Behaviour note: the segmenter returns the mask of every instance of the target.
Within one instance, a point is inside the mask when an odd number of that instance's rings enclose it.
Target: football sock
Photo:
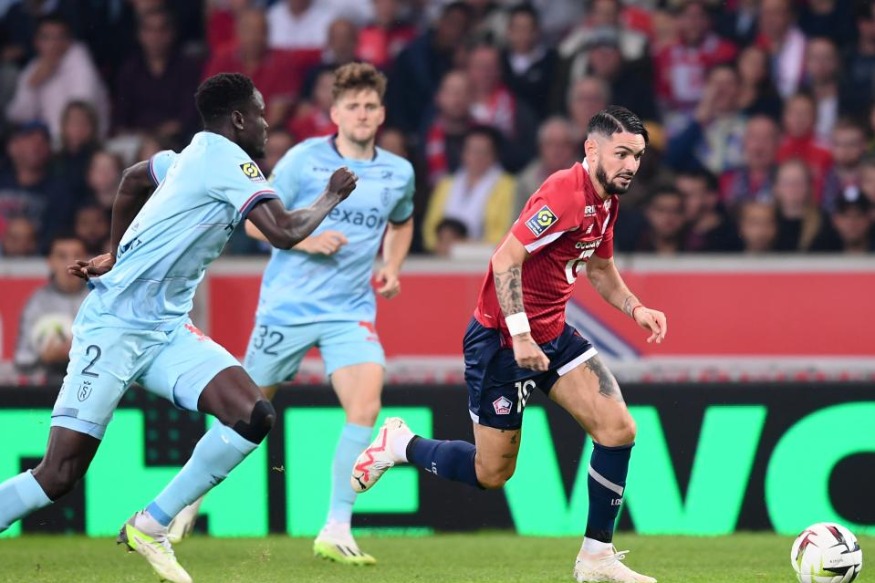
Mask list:
[[[9,528],[13,523],[35,511],[47,506],[52,503],[32,474],[29,470],[0,483],[0,533]]]
[[[245,439],[229,427],[217,422],[201,439],[197,444],[190,459],[174,478],[147,508],[148,513],[161,524],[167,526],[178,512],[202,496],[226,478],[230,471],[259,445]]]
[[[612,540],[615,523],[623,498],[631,449],[635,444],[615,447],[607,447],[594,442],[588,474],[589,513],[585,535],[589,538],[609,544]]]
[[[348,423],[343,428],[335,452],[332,471],[332,490],[328,516],[328,520],[343,523],[350,523],[356,495],[350,484],[350,474],[357,458],[368,446],[374,428]]]
[[[408,443],[406,454],[408,461],[426,471],[443,478],[468,484],[474,487],[481,488],[477,480],[475,466],[475,457],[476,449],[473,444],[463,441],[450,441],[427,439],[416,436]]]

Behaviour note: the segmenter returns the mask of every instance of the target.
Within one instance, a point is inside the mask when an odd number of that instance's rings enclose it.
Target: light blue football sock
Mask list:
[[[13,523],[37,510],[47,506],[52,503],[32,474],[29,470],[0,483],[0,532],[6,531]]]
[[[346,423],[343,428],[337,445],[333,462],[332,489],[328,516],[328,520],[343,523],[350,523],[356,495],[350,484],[350,477],[355,460],[369,445],[373,431],[373,427],[367,427],[350,423]]]
[[[186,506],[194,502],[226,478],[228,474],[252,452],[258,445],[245,439],[232,429],[217,422],[201,439],[197,444],[190,459],[174,478],[146,509],[154,519],[165,526]]]

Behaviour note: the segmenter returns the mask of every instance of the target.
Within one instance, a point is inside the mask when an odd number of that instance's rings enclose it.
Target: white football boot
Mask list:
[[[361,493],[367,491],[379,480],[386,471],[397,463],[402,463],[406,460],[393,452],[393,443],[408,443],[413,435],[406,423],[401,418],[393,417],[385,420],[376,438],[362,454],[357,458],[353,468],[350,482],[354,492]]]
[[[192,577],[178,563],[171,545],[166,535],[166,528],[162,527],[144,512],[138,512],[125,523],[121,529],[117,540],[117,544],[124,544],[129,552],[136,552],[146,559],[161,580],[171,583],[193,583]],[[145,523],[153,525],[147,528],[141,525]],[[141,527],[136,526],[139,521]]]
[[[183,508],[173,519],[168,527],[168,538],[171,543],[175,545],[180,543],[183,539],[191,534],[194,528],[197,517],[199,513],[199,509],[203,501],[203,496],[193,503]]]
[[[635,572],[621,562],[629,551],[616,551],[615,546],[600,552],[592,553],[581,550],[575,562],[573,574],[577,583],[656,583],[656,579]]]
[[[329,521],[323,528],[314,542],[313,549],[314,555],[342,564],[354,566],[368,566],[376,563],[374,557],[360,550],[350,530],[350,525],[337,522]]]

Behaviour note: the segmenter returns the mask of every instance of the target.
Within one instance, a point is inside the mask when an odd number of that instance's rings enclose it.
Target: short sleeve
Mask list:
[[[596,255],[604,259],[610,259],[613,255],[614,228],[619,211],[619,198],[614,195],[611,212],[612,213],[608,220],[608,224],[601,242],[595,252]]]
[[[556,240],[565,232],[580,226],[582,205],[578,204],[580,195],[572,180],[555,177],[550,178],[530,197],[517,220],[511,228],[511,232],[525,247],[529,253],[534,253]]]
[[[179,154],[171,150],[163,150],[153,155],[149,160],[149,173],[154,185],[157,187],[164,179],[167,173]]]
[[[240,155],[234,155],[217,159],[213,158],[210,181],[211,186],[210,191],[212,195],[234,206],[244,218],[258,202],[271,198],[278,198],[277,193],[268,183],[257,164],[245,156],[241,150]]]
[[[284,154],[277,163],[270,177],[270,184],[275,190],[286,208],[292,209],[300,191],[301,155],[302,148],[296,145]]]
[[[412,168],[410,168],[407,182],[404,188],[404,194],[396,204],[389,216],[389,221],[394,224],[401,224],[406,222],[412,217],[414,208],[415,177]]]

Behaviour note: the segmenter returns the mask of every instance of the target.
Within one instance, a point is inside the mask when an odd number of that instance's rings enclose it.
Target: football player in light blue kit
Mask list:
[[[334,209],[315,232],[289,251],[274,250],[263,277],[257,314],[244,365],[269,398],[274,395],[278,384],[293,378],[306,351],[318,345],[329,378],[346,415],[333,462],[332,492],[326,524],[313,545],[315,554],[346,564],[374,564],[374,558],[360,551],[349,529],[355,497],[348,478],[355,459],[368,446],[380,405],[385,359],[375,328],[374,261],[382,243],[383,263],[376,273],[377,293],[392,299],[400,290],[398,274],[412,241],[414,175],[410,162],[374,146],[377,131],[386,116],[382,101],[386,84],[385,77],[370,64],[351,63],[336,70],[333,91],[332,121],[339,127],[337,136],[310,139],[292,148],[276,165],[271,182],[287,208],[301,208],[312,203],[333,166],[348,165],[358,176],[356,195]],[[258,225],[247,223],[247,231],[258,238]]]
[[[355,188],[355,175],[343,168],[332,174],[326,190],[309,207],[288,213],[251,158],[263,156],[266,133],[263,99],[246,75],[220,74],[203,81],[195,97],[205,127],[178,156],[166,152],[126,170],[113,207],[111,252],[70,267],[71,272],[89,280],[91,289],[74,322],[69,367],[54,408],[46,454],[36,468],[0,483],[0,533],[19,519],[68,493],[85,473],[98,448],[119,401],[133,381],[184,409],[209,413],[219,420],[197,444],[191,458],[164,490],[145,509],[123,524],[118,540],[145,557],[162,580],[183,583],[193,580],[177,561],[167,537],[167,525],[179,511],[222,481],[265,437],[274,423],[275,410],[246,372],[228,352],[198,331],[188,317],[195,289],[207,267],[219,255],[237,223],[248,216],[272,244],[287,249],[300,242]]]

